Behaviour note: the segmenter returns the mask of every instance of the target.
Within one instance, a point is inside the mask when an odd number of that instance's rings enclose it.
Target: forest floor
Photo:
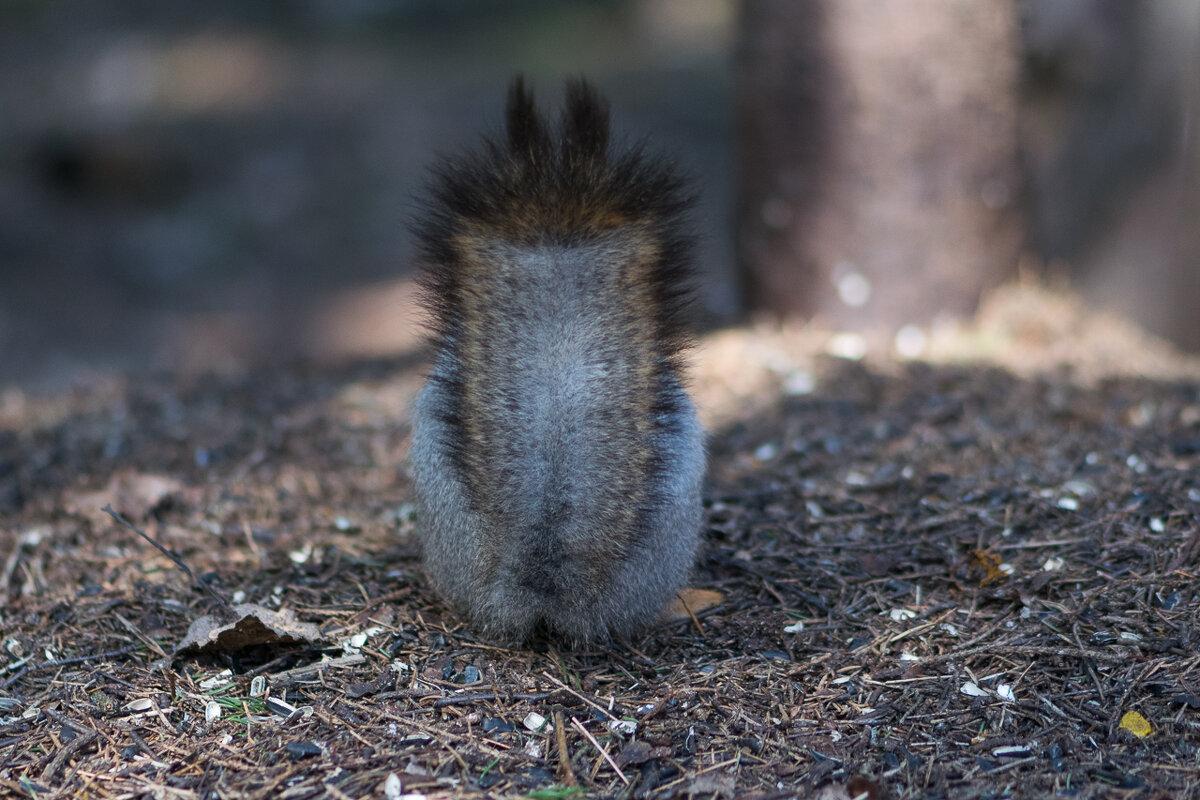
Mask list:
[[[995,298],[972,327],[929,339],[924,362],[869,353],[860,360],[833,357],[846,343],[808,328],[759,326],[707,335],[697,349],[692,385],[711,432],[706,531],[686,610],[638,638],[588,650],[512,649],[477,639],[430,590],[420,571],[405,459],[409,438],[407,404],[422,382],[419,354],[331,365],[281,366],[222,376],[96,379],[74,391],[37,397],[11,389],[0,398],[0,793],[21,797],[173,798],[446,797],[810,798],[1200,797],[1200,366],[1157,343],[1060,298],[1017,292]],[[110,506],[178,557],[194,578],[104,509]]]

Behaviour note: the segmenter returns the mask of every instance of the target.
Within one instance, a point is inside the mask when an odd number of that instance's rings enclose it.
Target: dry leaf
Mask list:
[[[1000,556],[987,550],[974,549],[970,551],[971,557],[971,569],[974,574],[982,573],[979,578],[979,586],[984,587],[1005,581],[1011,573],[1011,567],[1002,563]]]
[[[621,750],[615,759],[618,766],[639,765],[656,758],[669,758],[672,752],[670,747],[656,747],[643,740],[630,740]]]
[[[721,592],[710,590],[687,588],[680,592],[663,613],[663,622],[676,622],[690,619],[694,615],[718,605],[724,600],[724,596]]]
[[[111,521],[110,517],[100,509],[108,505],[132,520],[144,519],[169,496],[183,490],[182,484],[166,476],[128,471],[120,471],[113,474],[104,488],[99,490],[69,490],[63,494],[63,507],[70,513],[83,516],[98,524]]]
[[[882,796],[880,787],[863,776],[856,776],[844,784],[831,784],[825,786],[812,796],[812,800],[879,800]]]
[[[214,616],[206,615],[195,619],[189,627],[188,633],[176,648],[175,657],[181,657],[199,654],[232,653],[254,645],[276,646],[297,643],[314,646],[323,641],[319,628],[314,624],[297,621],[292,610],[273,611],[255,604],[239,604],[232,607],[237,621],[222,625]]]
[[[1153,731],[1152,727],[1146,718],[1136,711],[1130,710],[1123,715],[1119,724],[1119,728],[1129,731],[1133,735],[1138,738],[1144,738],[1150,735]]]

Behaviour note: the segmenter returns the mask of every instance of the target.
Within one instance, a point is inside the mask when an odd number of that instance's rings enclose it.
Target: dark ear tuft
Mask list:
[[[513,156],[524,159],[544,149],[548,140],[545,124],[538,113],[532,93],[526,86],[523,76],[517,76],[509,88],[506,111],[507,134],[509,151]]]
[[[566,88],[566,99],[562,123],[564,152],[569,156],[580,156],[587,160],[605,161],[609,138],[609,108],[606,102],[586,80],[581,78],[568,81]]]

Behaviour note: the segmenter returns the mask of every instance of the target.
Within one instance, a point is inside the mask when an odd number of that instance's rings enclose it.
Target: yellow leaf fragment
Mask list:
[[[1152,727],[1145,717],[1136,711],[1127,711],[1122,717],[1118,727],[1128,731],[1138,738],[1144,738],[1150,735],[1153,731]]]

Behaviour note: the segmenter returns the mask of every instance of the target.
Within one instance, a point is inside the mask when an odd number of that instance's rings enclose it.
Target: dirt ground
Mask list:
[[[0,400],[0,642],[0,793],[21,797],[173,798],[444,797],[810,798],[1200,797],[1200,367],[1118,323],[1092,317],[1068,300],[1020,292],[995,298],[973,327],[929,338],[924,362],[875,353],[849,360],[846,341],[804,327],[759,326],[707,335],[698,346],[692,385],[712,434],[703,549],[685,610],[640,638],[586,651],[510,649],[477,639],[430,591],[420,572],[404,458],[409,438],[406,404],[421,383],[419,353],[340,364],[279,366],[225,376],[94,379],[73,391],[40,398],[9,390]],[[232,602],[249,621],[199,652],[174,650],[202,615],[228,622]],[[177,556],[195,578],[101,509],[109,505]]]

